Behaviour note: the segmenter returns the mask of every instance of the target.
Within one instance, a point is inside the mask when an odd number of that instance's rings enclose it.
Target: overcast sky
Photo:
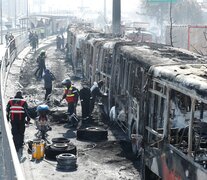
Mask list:
[[[71,8],[71,6],[76,8],[81,6],[82,5],[86,7],[89,7],[94,10],[101,11],[103,10],[104,2],[104,0],[45,0],[49,3],[48,4],[47,6],[54,9],[56,8],[59,9],[68,9],[65,7]],[[140,0],[121,0],[121,5],[122,11],[133,11],[136,9],[140,2]],[[110,11],[112,7],[112,4],[113,0],[106,0],[107,11]]]

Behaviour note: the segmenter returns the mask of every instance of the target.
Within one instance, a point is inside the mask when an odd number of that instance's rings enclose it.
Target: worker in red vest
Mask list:
[[[25,122],[29,123],[30,119],[28,112],[28,105],[26,101],[26,100],[23,99],[21,90],[20,92],[19,90],[15,95],[16,96],[8,101],[6,112],[7,110],[7,119],[11,122],[12,130],[11,128],[14,143],[17,153],[21,147],[22,149],[22,147],[24,143],[25,124]],[[26,122],[26,118],[27,116],[27,120]]]
[[[79,92],[77,88],[73,86],[70,79],[66,79],[62,81],[62,85],[65,86],[64,93],[62,99],[61,98],[60,103],[64,98],[67,101],[68,105],[68,110],[69,120],[68,118],[69,122],[67,122],[72,124],[70,125],[75,125],[74,123],[74,119],[73,121],[72,117],[75,113],[76,115],[76,108],[79,96]]]

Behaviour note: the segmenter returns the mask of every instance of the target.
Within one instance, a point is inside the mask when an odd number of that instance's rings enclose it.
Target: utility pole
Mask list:
[[[16,25],[17,25],[16,21],[17,17],[17,5],[16,0],[14,2],[14,22],[15,28],[16,30]]]
[[[106,23],[106,0],[104,0],[104,20]]]
[[[113,11],[112,15],[113,13],[112,22],[112,27],[113,25],[112,29],[113,33],[115,36],[120,35],[121,31],[120,29],[121,27],[121,0],[113,0]]]
[[[26,31],[28,31],[29,25],[29,0],[26,0],[26,4],[27,2],[26,6],[26,10],[27,10],[26,14],[27,18],[27,23],[26,21],[27,25],[26,23],[26,29],[27,27]]]
[[[103,15],[104,21],[104,32],[106,32],[107,28],[107,23],[106,10],[106,0],[104,0],[104,12],[103,13],[104,17]]]

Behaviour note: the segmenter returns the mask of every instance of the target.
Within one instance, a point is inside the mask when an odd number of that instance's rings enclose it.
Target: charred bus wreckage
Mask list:
[[[207,80],[207,60],[203,57],[188,51],[164,45],[152,43],[140,43],[132,42],[124,38],[112,38],[112,36],[96,32],[83,26],[71,26],[68,30],[68,35],[67,39],[68,47],[67,56],[73,66],[74,70],[86,79],[91,84],[95,81],[104,80],[104,85],[102,89],[108,96],[107,101],[102,102],[103,111],[107,117],[121,127],[131,141],[133,153],[142,158],[143,179],[151,179],[155,178],[170,179],[206,179],[207,175]]]

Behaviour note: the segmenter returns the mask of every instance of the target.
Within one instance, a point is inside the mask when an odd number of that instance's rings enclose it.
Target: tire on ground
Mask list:
[[[62,153],[64,154],[60,154],[56,156],[56,157],[58,164],[59,165],[64,166],[68,166],[75,167],[77,162],[77,158],[74,154],[68,153]]]
[[[97,127],[87,127],[89,128],[79,129],[77,131],[77,139],[80,140],[96,141],[100,141],[107,140],[108,132],[107,130]]]
[[[52,138],[51,142],[52,140],[52,143],[69,143],[70,141],[70,140],[66,138],[61,137],[59,138]]]
[[[75,170],[77,167],[77,157],[75,155],[68,153],[65,153],[61,154],[56,157],[57,161],[57,169],[60,170],[68,171]]]
[[[77,149],[75,145],[69,143],[67,147],[56,147],[53,145],[46,146],[45,151],[45,156],[47,159],[56,160],[56,156],[60,154],[66,153],[70,153],[76,155],[77,151]]]

